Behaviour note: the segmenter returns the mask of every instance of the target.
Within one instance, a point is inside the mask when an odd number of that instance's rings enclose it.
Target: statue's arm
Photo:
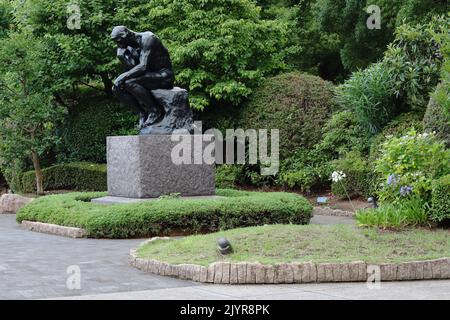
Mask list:
[[[132,69],[122,74],[122,75],[115,81],[119,83],[128,80],[128,79],[137,77],[143,75],[146,71],[148,66],[151,53],[151,48],[153,44],[154,38],[152,37],[147,37],[149,38],[142,39],[142,49],[140,55],[140,63],[132,68]]]
[[[133,68],[136,64],[134,60],[131,55],[131,53],[129,50],[129,49],[118,48],[117,53],[117,57],[126,68],[129,69]]]

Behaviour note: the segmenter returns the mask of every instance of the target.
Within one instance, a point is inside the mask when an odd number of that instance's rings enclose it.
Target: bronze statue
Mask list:
[[[157,89],[173,89],[175,79],[171,61],[168,51],[157,36],[150,31],[142,32],[135,32],[130,30],[124,26],[115,26],[111,34],[111,38],[118,45],[117,56],[127,70],[115,80],[113,90],[114,94],[119,98],[121,102],[130,107],[132,111],[141,117],[139,125],[141,129],[161,121],[165,113],[164,107],[157,102],[151,91]]]

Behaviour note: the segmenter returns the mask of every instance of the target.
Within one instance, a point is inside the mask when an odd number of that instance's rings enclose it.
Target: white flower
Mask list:
[[[344,172],[340,171],[339,172],[335,171],[333,172],[331,177],[333,182],[338,182],[345,178],[346,176]]]

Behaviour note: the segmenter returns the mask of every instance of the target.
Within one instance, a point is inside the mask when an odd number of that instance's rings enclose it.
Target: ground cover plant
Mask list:
[[[17,215],[17,221],[27,220],[83,228],[87,231],[88,237],[99,238],[120,238],[191,234],[215,231],[240,227],[270,224],[307,224],[312,216],[312,206],[304,197],[291,193],[272,193],[250,192],[223,189],[217,191],[218,199],[182,199],[171,197],[164,197],[160,199],[146,202],[108,206],[91,203],[90,199],[106,195],[102,193],[74,193],[41,197],[31,203],[20,210]]]
[[[345,225],[326,226],[314,225],[301,226],[295,225],[271,225],[265,226],[235,229],[206,235],[199,235],[187,237],[180,240],[157,240],[138,249],[138,257],[154,259],[176,264],[198,264],[206,266],[215,261],[246,262],[258,262],[266,264],[312,261],[318,263],[328,262],[332,263],[341,262],[364,261],[369,263],[399,262],[450,257],[450,231],[446,230],[431,231],[426,229],[412,229],[399,232],[389,232],[372,229],[363,229]],[[217,239],[221,237],[226,237],[233,247],[233,253],[223,257],[217,253]]]

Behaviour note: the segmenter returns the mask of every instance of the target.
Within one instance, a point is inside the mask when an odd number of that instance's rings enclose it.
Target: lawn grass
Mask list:
[[[270,225],[236,229],[205,235],[190,236],[182,239],[164,240],[157,240],[138,248],[138,256],[155,259],[175,264],[191,263],[206,266],[213,262],[219,261],[240,262],[256,262],[268,264],[311,261],[315,263],[364,261],[368,263],[399,262],[431,259],[445,257],[450,257],[450,230],[442,230],[412,229],[399,232],[383,231],[372,229],[358,228],[354,226],[342,225],[325,226],[315,225]],[[232,254],[224,257],[216,253],[216,240],[223,236],[230,240],[234,250]]]

